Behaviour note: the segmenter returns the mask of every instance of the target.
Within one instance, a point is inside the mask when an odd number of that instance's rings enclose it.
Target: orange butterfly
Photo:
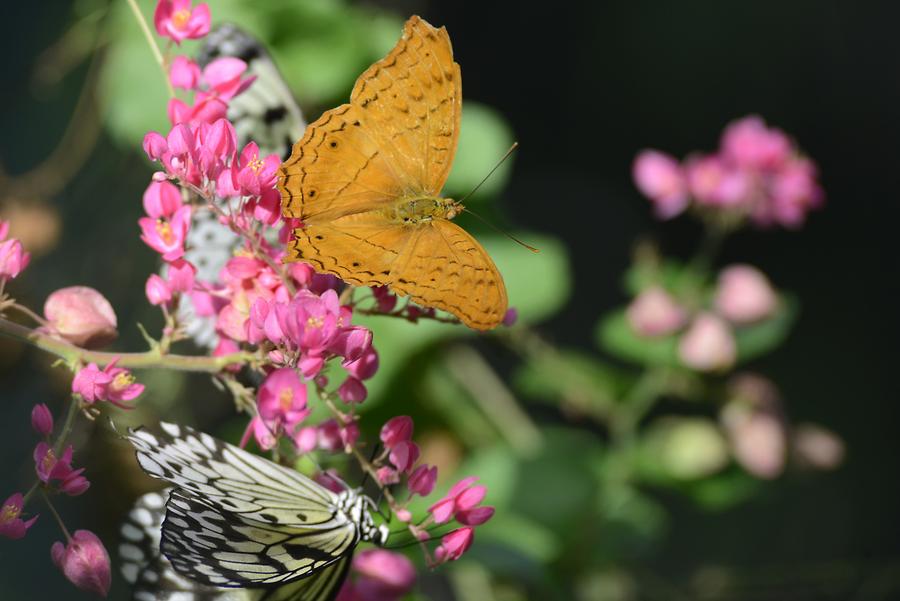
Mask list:
[[[460,67],[453,60],[451,44],[446,28],[437,29],[415,15],[406,22],[401,39],[385,58],[375,63],[358,78],[348,103],[324,113],[293,147],[291,157],[281,166],[279,182],[283,215],[303,221],[290,244],[289,259],[308,262],[318,271],[334,274],[350,284],[365,286],[387,285],[395,292],[420,304],[450,312],[471,328],[485,331],[502,323],[508,303],[503,279],[490,257],[474,238],[451,221],[464,207],[458,202],[440,196],[457,147],[462,103]]]

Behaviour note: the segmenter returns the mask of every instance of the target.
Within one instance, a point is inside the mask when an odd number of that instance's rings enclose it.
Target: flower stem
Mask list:
[[[54,454],[58,457],[62,451],[62,449],[74,423],[74,419],[80,408],[80,401],[73,395],[68,406],[62,429],[61,429],[56,442],[54,445]]]
[[[71,536],[58,513],[49,498],[43,490],[40,491],[45,501],[47,506],[55,518],[59,525],[65,536],[67,541],[71,540]]]
[[[22,341],[61,358],[70,364],[78,362],[93,363],[104,366],[117,358],[119,367],[148,369],[157,368],[194,372],[219,373],[228,365],[248,363],[254,360],[254,354],[247,352],[239,352],[217,357],[203,356],[187,356],[162,353],[158,348],[140,353],[117,353],[93,351],[84,349],[40,331],[34,330],[5,319],[0,318],[0,334]]]
[[[150,29],[148,24],[135,0],[127,0],[138,23],[162,72],[165,83],[170,97],[175,97],[175,93],[168,76],[165,61],[158,45]]]

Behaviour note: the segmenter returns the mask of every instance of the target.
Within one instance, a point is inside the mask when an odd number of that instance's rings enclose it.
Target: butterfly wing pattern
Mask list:
[[[333,493],[303,475],[194,430],[163,423],[164,436],[141,429],[130,431],[128,437],[136,449],[139,463],[148,474],[175,485],[168,497],[160,538],[161,551],[177,574],[206,587],[267,587],[265,599],[315,601],[333,599],[347,573],[353,551],[360,540],[383,544],[387,536],[385,527],[375,527],[368,509],[373,502],[351,490]]]
[[[497,326],[506,314],[507,298],[502,277],[488,254],[467,232],[449,221],[461,207],[453,201],[439,196],[449,173],[458,141],[462,103],[460,68],[453,60],[451,43],[445,28],[437,29],[415,15],[407,21],[400,41],[385,58],[375,63],[358,78],[348,103],[330,110],[309,126],[280,170],[283,215],[300,219],[304,226],[295,230],[291,248],[291,258],[311,263],[317,270],[334,274],[351,284],[371,286],[389,285],[397,294],[406,295],[419,304],[449,311],[470,327],[483,330]]]

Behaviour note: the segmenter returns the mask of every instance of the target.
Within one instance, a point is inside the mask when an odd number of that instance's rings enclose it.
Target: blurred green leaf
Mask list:
[[[478,529],[479,545],[482,541],[499,544],[513,550],[535,562],[544,564],[552,562],[561,553],[561,542],[556,532],[540,522],[509,511],[498,511],[491,520]],[[485,482],[489,481],[486,477]]]
[[[626,317],[625,309],[617,309],[603,317],[597,327],[596,333],[600,346],[612,355],[622,359],[640,364],[651,365],[674,366],[679,365],[677,354],[677,337],[673,335],[669,336],[650,338],[638,336],[631,327]]]
[[[776,312],[769,318],[756,324],[735,328],[735,335],[739,361],[744,362],[762,355],[775,349],[784,341],[796,320],[800,308],[797,299],[789,295],[782,295],[780,306]]]
[[[763,482],[755,478],[734,464],[731,468],[709,478],[687,483],[683,486],[683,491],[697,503],[705,508],[713,510],[726,510],[739,504],[759,493],[763,486]]]
[[[458,198],[470,192],[484,178],[503,156],[513,142],[512,130],[501,113],[485,105],[472,101],[464,101],[459,141],[451,172],[445,186],[444,194]],[[505,186],[511,170],[513,157],[509,157],[466,202],[493,197]]]
[[[715,422],[707,418],[666,416],[655,420],[641,435],[638,468],[644,478],[661,482],[692,480],[704,478],[721,470],[729,463],[729,452],[727,442]]]
[[[601,552],[603,559],[615,561],[620,560],[623,554],[642,554],[657,543],[665,531],[668,524],[668,515],[664,507],[651,497],[630,486],[622,484],[611,484],[601,489],[602,493],[598,500],[598,510],[603,519]]]
[[[552,350],[530,356],[514,373],[513,380],[516,388],[529,397],[555,403],[562,402],[565,406],[580,412],[597,416],[606,415],[623,387],[622,374],[588,354],[570,350],[558,351]]]

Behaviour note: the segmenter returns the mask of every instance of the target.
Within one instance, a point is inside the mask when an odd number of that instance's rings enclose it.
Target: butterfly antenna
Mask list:
[[[482,222],[486,224],[496,231],[506,236],[515,242],[534,253],[539,253],[540,250],[520,240],[508,232],[500,228],[476,213],[464,207],[463,211],[475,217]]]
[[[504,155],[483,179],[468,193],[461,199],[457,202],[462,203],[479,189],[510,156],[515,151],[518,146],[518,142],[514,142]]]

